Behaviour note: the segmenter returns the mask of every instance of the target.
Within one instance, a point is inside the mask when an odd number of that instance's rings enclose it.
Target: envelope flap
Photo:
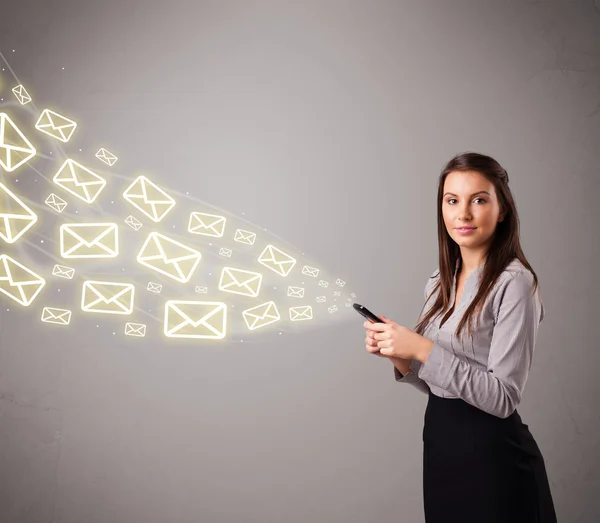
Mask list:
[[[207,214],[195,212],[192,214],[194,223],[195,223],[204,227],[209,228],[215,227],[221,224],[225,221],[225,217]]]
[[[145,200],[150,203],[172,203],[175,201],[161,189],[145,177],[142,177],[140,181],[140,186],[145,196]]]
[[[86,282],[86,291],[90,292],[93,295],[105,302],[118,302],[134,289],[129,285],[113,283],[93,282]]]
[[[69,173],[68,177],[74,181],[76,185],[91,185],[104,184],[107,182],[98,175],[93,172],[82,165],[72,160],[67,160],[68,166],[68,172],[66,168],[65,171]]]
[[[169,308],[178,313],[181,318],[195,327],[202,325],[210,326],[213,330],[224,318],[214,316],[225,313],[225,304],[193,302],[187,303],[183,302],[169,303]]]
[[[14,124],[9,118],[3,115],[2,119],[0,121],[0,142],[1,146],[10,148],[11,150],[16,151],[20,150],[26,153],[30,153],[33,148],[32,144],[27,139],[24,135]]]
[[[261,274],[232,268],[225,268],[225,272],[229,275],[233,283],[241,286],[250,284],[256,280],[261,278]]]
[[[39,276],[20,264],[5,256],[3,265],[0,265],[0,279],[7,278],[11,285],[28,285],[41,283],[44,280]]]
[[[0,219],[4,216],[8,216],[16,218],[37,219],[37,217],[31,209],[30,209],[2,184],[0,184]]]
[[[48,122],[54,129],[58,129],[71,127],[76,125],[75,122],[59,114],[49,110],[45,110],[48,118]]]
[[[151,233],[148,241],[141,255],[145,258],[164,258],[165,262],[174,263],[194,257],[198,257],[200,253],[184,245],[169,239],[169,238],[157,235],[157,233]]]
[[[63,229],[67,234],[64,236],[70,236],[79,241],[84,243],[88,246],[96,245],[102,242],[106,237],[116,233],[117,229],[116,225],[112,224],[93,224],[83,226],[71,225],[66,224]],[[69,242],[65,242],[66,245]]]

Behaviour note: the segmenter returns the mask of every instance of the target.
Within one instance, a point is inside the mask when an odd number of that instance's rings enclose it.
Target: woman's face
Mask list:
[[[442,212],[445,225],[448,232],[452,239],[463,249],[479,251],[484,251],[491,241],[497,223],[503,219],[493,183],[477,171],[453,171],[445,178],[442,205]],[[458,231],[460,227],[469,227],[473,229],[465,233]]]

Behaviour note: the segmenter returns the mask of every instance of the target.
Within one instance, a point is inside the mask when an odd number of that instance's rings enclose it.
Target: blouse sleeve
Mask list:
[[[435,342],[426,362],[420,367],[419,378],[450,392],[472,405],[499,418],[506,418],[511,415],[520,403],[532,362],[538,328],[544,316],[543,306],[537,292],[532,294],[532,274],[528,271],[521,271],[514,273],[507,273],[508,277],[504,280],[494,300],[495,321],[486,370],[479,369],[460,359]]]

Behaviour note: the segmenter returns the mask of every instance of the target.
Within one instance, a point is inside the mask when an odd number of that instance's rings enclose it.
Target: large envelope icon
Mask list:
[[[135,289],[133,285],[113,282],[99,281],[86,281],[83,286],[82,299],[81,307],[83,311],[110,314],[120,314],[124,315],[131,314],[133,310]]]
[[[75,122],[59,114],[48,109],[45,109],[35,125],[35,128],[63,142],[68,142],[77,126]]]
[[[175,200],[156,185],[144,176],[139,176],[125,191],[123,195],[126,200],[151,219],[156,222],[162,220],[175,204]]]
[[[240,229],[236,229],[234,236],[234,241],[245,244],[249,245],[253,245],[256,239],[256,233]]]
[[[60,213],[67,207],[67,202],[55,194],[51,193],[46,199],[45,202],[48,206]]]
[[[140,337],[144,337],[146,334],[146,330],[147,326],[145,324],[131,323],[126,323],[125,328],[125,335],[129,336]]]
[[[55,265],[52,272],[52,275],[62,278],[69,279],[73,279],[75,273],[75,269],[68,267],[60,265]]]
[[[293,307],[289,308],[290,321],[297,321],[308,320],[313,318],[312,307],[310,306],[301,306],[297,307]]]
[[[24,306],[29,306],[33,301],[45,285],[45,280],[41,277],[23,265],[7,255],[0,255],[0,293],[4,294]]]
[[[70,310],[59,309],[57,308],[44,307],[42,312],[41,321],[45,323],[49,323],[61,325],[69,325],[72,313]]]
[[[270,301],[249,309],[243,311],[243,317],[249,329],[252,330],[262,327],[280,320],[280,315],[274,302]]]
[[[280,275],[287,276],[290,272],[296,263],[296,259],[285,253],[279,249],[271,245],[268,245],[258,258],[258,262]]]
[[[224,234],[226,218],[222,216],[197,212],[192,212],[189,219],[188,231],[191,233],[204,235],[214,237],[222,237]]]
[[[13,193],[5,186],[0,183],[0,237],[8,243],[14,243],[29,229],[37,222],[38,218],[36,214],[28,207]]]
[[[95,223],[91,224],[63,224],[60,228],[60,242],[61,256],[64,258],[113,258],[118,256],[118,226],[113,223]]]
[[[175,280],[184,283],[188,282],[192,276],[201,259],[201,253],[161,234],[156,232],[151,232],[141,249],[138,255],[137,259],[139,263]]]
[[[262,280],[262,274],[254,272],[238,269],[228,267],[224,267],[221,273],[219,284],[219,290],[236,294],[253,297],[257,297],[259,293]]]
[[[319,269],[312,267],[308,266],[304,266],[302,269],[302,274],[313,277],[317,277],[319,273]]]
[[[110,166],[113,166],[115,162],[116,162],[118,158],[113,154],[104,148],[100,148],[98,152],[97,152],[95,156],[99,159],[105,163]]]
[[[15,87],[12,90],[15,96],[21,105],[25,105],[33,100],[32,99],[31,97],[28,93],[23,85],[19,85]]]
[[[292,297],[299,298],[303,298],[305,293],[305,289],[300,287],[290,286],[288,288],[287,296]]]
[[[164,332],[167,337],[186,338],[218,339],[222,339],[226,336],[227,313],[227,304],[219,302],[183,301],[171,300],[166,302],[165,309]]]
[[[8,172],[12,172],[31,158],[37,153],[33,146],[6,113],[0,113],[0,166]]]
[[[87,203],[93,203],[107,183],[106,180],[80,164],[71,159],[67,159],[53,178],[54,183],[73,195]]]

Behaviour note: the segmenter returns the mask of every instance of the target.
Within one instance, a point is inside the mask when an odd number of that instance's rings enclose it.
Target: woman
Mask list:
[[[557,523],[555,511],[542,455],[527,425],[523,423],[516,409],[521,400],[532,361],[539,324],[545,315],[539,294],[537,275],[527,261],[520,245],[518,213],[508,185],[508,174],[492,157],[466,152],[453,158],[442,171],[439,179],[437,203],[438,221],[439,267],[430,277],[425,288],[425,302],[415,331],[382,317],[383,323],[365,323],[367,351],[392,360],[397,382],[410,384],[429,396],[424,421],[423,484],[426,523]]]

